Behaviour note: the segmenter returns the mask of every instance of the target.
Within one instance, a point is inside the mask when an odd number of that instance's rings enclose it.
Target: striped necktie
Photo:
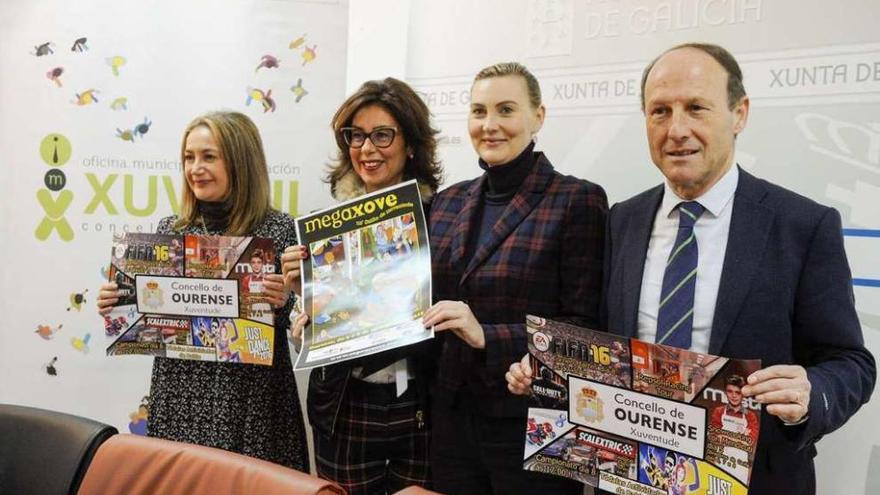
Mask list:
[[[698,256],[698,248],[693,226],[704,210],[703,206],[696,202],[683,202],[678,205],[680,218],[676,240],[668,258],[661,290],[657,324],[656,343],[687,349],[691,347],[691,336],[693,328],[693,315]]]

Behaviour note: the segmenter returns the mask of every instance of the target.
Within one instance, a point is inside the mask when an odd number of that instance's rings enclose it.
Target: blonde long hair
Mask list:
[[[227,111],[218,111],[204,114],[197,117],[189,123],[184,132],[181,147],[181,162],[183,164],[187,137],[192,130],[201,126],[207,127],[217,142],[221,154],[226,166],[226,171],[229,178],[229,190],[223,201],[229,206],[229,220],[225,235],[249,235],[265,219],[271,209],[269,177],[261,138],[258,129],[251,119],[242,113]],[[197,200],[192,190],[186,180],[184,167],[184,178],[181,196],[181,210],[179,219],[174,226],[176,230],[200,224]]]

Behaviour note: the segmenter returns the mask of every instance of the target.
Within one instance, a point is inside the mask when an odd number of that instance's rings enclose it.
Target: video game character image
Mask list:
[[[677,462],[673,470],[672,477],[669,481],[667,489],[668,495],[686,495],[695,493],[700,487],[699,473],[696,461],[691,458],[679,457]],[[686,481],[688,477],[688,464],[693,474],[694,483],[688,485]]]
[[[241,357],[239,351],[232,352],[230,348],[230,343],[238,340],[239,336],[238,331],[235,325],[232,321],[227,319],[223,321],[219,324],[219,333],[216,340],[217,356],[219,361],[232,362],[241,362]]]
[[[136,411],[131,413],[129,416],[130,420],[128,426],[130,433],[142,436],[146,436],[149,413],[149,396],[144,396],[141,401]]]
[[[125,316],[120,316],[116,318],[112,318],[108,315],[104,315],[104,324],[105,332],[106,336],[115,336],[119,335],[127,323]]]
[[[658,488],[665,489],[668,485],[668,479],[666,475],[666,470],[658,464],[658,460],[652,447],[648,447],[648,460],[642,459],[642,463],[641,468],[651,485]]]

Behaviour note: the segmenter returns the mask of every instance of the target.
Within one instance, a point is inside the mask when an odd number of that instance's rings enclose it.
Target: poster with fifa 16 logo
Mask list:
[[[274,349],[274,313],[263,289],[266,276],[275,272],[276,253],[272,239],[249,237],[125,233],[114,235],[109,280],[118,285],[119,299],[104,320],[104,332],[107,342],[107,355],[147,355],[183,359],[248,364],[272,365]]]
[[[533,380],[524,443],[524,469],[566,477],[619,495],[684,495],[689,494],[746,495],[760,429],[761,405],[741,393],[746,377],[761,367],[760,361],[730,359],[609,334],[529,315],[527,319],[528,343]]]

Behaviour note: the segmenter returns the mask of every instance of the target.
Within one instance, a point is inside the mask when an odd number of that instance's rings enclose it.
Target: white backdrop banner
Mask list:
[[[743,67],[746,89],[752,100],[749,124],[737,143],[737,159],[748,171],[838,209],[844,220],[847,251],[853,271],[858,310],[869,349],[880,355],[880,123],[880,35],[875,27],[880,8],[874,1],[846,0],[830,3],[789,0],[492,0],[479,2],[437,2],[418,0],[410,5],[407,77],[429,104],[443,133],[442,157],[448,174],[447,185],[476,176],[480,172],[466,129],[470,82],[480,68],[497,62],[513,60],[526,64],[540,80],[548,113],[537,143],[559,170],[604,185],[613,204],[661,182],[662,177],[650,161],[639,100],[641,71],[660,52],[679,43],[698,41],[718,43],[732,51]],[[880,402],[874,400],[843,428],[819,442],[819,493],[872,494],[880,484],[880,472],[868,470],[870,457],[878,455]]]
[[[151,357],[105,358],[103,325],[94,308],[95,295],[106,274],[113,232],[153,232],[159,218],[177,211],[181,184],[180,146],[183,127],[198,114],[217,109],[237,110],[250,116],[260,128],[267,154],[274,206],[292,215],[331,203],[328,191],[319,178],[335,146],[328,122],[344,95],[348,6],[346,1],[185,1],[122,2],[103,0],[81,3],[36,0],[0,3],[0,144],[5,175],[0,184],[3,258],[0,345],[0,402],[19,403],[79,414],[116,425],[121,431],[144,432],[143,398],[148,394]]]

